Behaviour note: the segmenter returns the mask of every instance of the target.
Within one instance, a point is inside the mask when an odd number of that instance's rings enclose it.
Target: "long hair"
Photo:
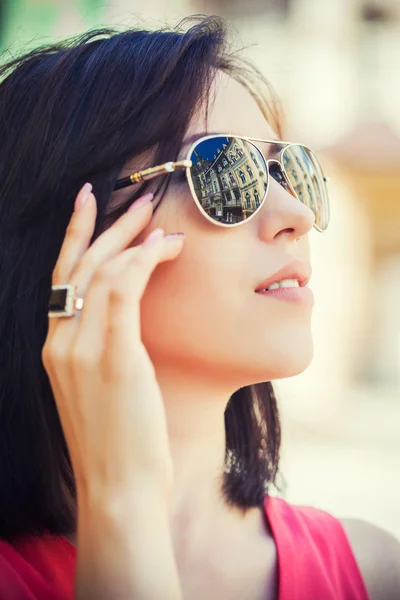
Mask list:
[[[219,19],[197,17],[171,30],[148,31],[131,29],[120,33],[109,29],[99,29],[60,43],[44,46],[10,61],[0,68],[0,536],[6,539],[18,535],[64,534],[76,528],[76,489],[69,455],[51,388],[41,360],[41,353],[48,327],[47,307],[52,273],[73,208],[75,196],[85,181],[92,182],[98,206],[95,237],[115,220],[150,184],[145,182],[120,206],[113,206],[111,199],[114,185],[125,163],[148,152],[156,164],[176,158],[192,115],[208,101],[208,91],[218,69],[223,70],[242,82],[256,98],[273,127],[279,132],[279,120],[270,91],[265,95],[259,91],[263,81],[257,70],[228,50],[225,26]],[[269,485],[274,484],[278,468],[280,433],[278,410],[271,382],[239,389],[230,399],[226,411],[226,466],[222,488],[227,501],[243,509],[261,504]],[[154,191],[163,196],[171,180],[159,177]]]

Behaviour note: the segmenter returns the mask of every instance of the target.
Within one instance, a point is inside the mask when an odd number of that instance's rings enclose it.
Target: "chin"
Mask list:
[[[252,360],[248,366],[251,383],[256,383],[292,377],[303,373],[310,365],[313,358],[314,347],[311,335],[300,343],[284,344],[276,345],[272,352],[269,349],[268,353],[260,354]]]
[[[312,361],[314,352],[314,346],[311,338],[305,342],[301,347],[293,347],[288,351],[285,352],[283,358],[276,366],[276,375],[269,379],[281,379],[295,376],[304,372],[310,365]]]

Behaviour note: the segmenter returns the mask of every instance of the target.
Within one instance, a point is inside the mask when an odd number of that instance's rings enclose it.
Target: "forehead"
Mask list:
[[[203,110],[194,116],[188,131],[188,136],[205,131],[223,133],[233,133],[245,136],[267,139],[277,139],[276,134],[266,120],[256,101],[245,87],[230,76],[222,72],[218,72],[209,95],[209,105],[208,114]]]

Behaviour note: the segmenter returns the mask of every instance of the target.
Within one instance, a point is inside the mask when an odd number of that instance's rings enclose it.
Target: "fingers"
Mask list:
[[[97,211],[95,199],[91,191],[91,184],[87,183],[83,187],[76,198],[75,209],[70,221],[53,274],[53,285],[61,285],[68,282],[73,278],[79,286],[79,276],[83,273],[90,275],[104,262],[119,253],[130,244],[135,237],[141,232],[148,223],[152,213],[151,194],[147,194],[135,202],[127,212],[123,215],[89,247],[90,241],[93,235]],[[84,282],[88,283],[87,277],[83,277]]]
[[[85,296],[84,309],[72,319],[55,319],[51,322],[45,347],[51,346],[51,351],[57,356],[65,354],[76,342],[78,331],[88,331],[86,346],[82,351],[83,343],[78,350],[90,363],[103,348],[108,319],[108,309],[109,295],[118,297],[125,281],[118,276],[129,264],[129,273],[132,273],[132,265],[136,265],[138,273],[138,283],[133,291],[140,289],[142,294],[152,271],[158,263],[175,258],[182,248],[182,241],[177,237],[166,236],[161,244],[151,244],[163,238],[163,231],[156,231],[149,235],[145,244],[126,249],[127,245],[135,238],[148,223],[152,213],[152,194],[148,194],[140,199],[118,220],[87,249],[94,232],[96,212],[96,202],[89,183],[84,185],[77,197],[74,212],[63,243],[53,276],[53,284],[69,283],[77,287],[79,295]],[[59,376],[65,381],[70,379],[70,364],[61,358],[57,362],[59,366]],[[136,330],[139,334],[139,308],[131,305],[133,309],[131,319],[136,319]],[[83,318],[83,328],[77,327]],[[147,273],[144,280],[140,276],[143,272]],[[148,246],[147,254],[141,249]],[[94,276],[93,287],[89,285]],[[88,285],[91,291],[86,294]],[[136,296],[131,294],[134,303]]]
[[[109,292],[113,281],[119,278],[134,254],[138,252],[138,247],[126,249],[116,257],[106,263],[95,272],[85,295],[83,308],[80,313],[79,326],[75,339],[74,349],[77,360],[81,365],[85,364],[87,368],[98,365],[98,361],[104,350],[105,336],[108,325],[107,321]]]
[[[52,285],[58,285],[63,284],[69,281],[72,270],[77,262],[86,250],[89,244],[94,231],[96,215],[96,205],[94,197],[91,193],[92,187],[90,183],[86,183],[81,189],[75,201],[75,210],[71,217],[55,268],[54,267]]]
[[[143,295],[151,275],[160,261],[165,242],[163,238],[164,233],[162,229],[156,229],[146,239],[138,252],[132,259],[124,273],[124,277],[115,281],[110,291],[108,317],[108,334],[106,340],[104,360],[108,368],[108,376],[113,380],[130,374],[125,369],[131,369],[133,364],[128,361],[121,361],[121,356],[135,356],[142,346],[141,342],[140,319],[140,301]],[[172,243],[176,245],[178,254],[182,247],[184,241],[177,239]]]
[[[75,210],[71,218],[53,274],[52,285],[60,285],[69,283],[77,287],[78,295],[84,295],[88,284],[94,272],[102,263],[119,253],[135,238],[150,221],[152,213],[151,194],[147,194],[135,202],[125,214],[121,217],[88,248],[94,231],[97,211],[95,198],[91,191],[91,184],[85,184],[78,194],[75,203]],[[62,319],[54,319],[49,322],[49,335],[56,329],[69,330],[71,335],[74,328],[69,322],[68,326]]]
[[[75,209],[73,213],[53,272],[52,285],[61,285],[76,282],[71,281],[71,275],[87,251],[94,231],[97,211],[95,197],[91,192],[92,188],[91,183],[86,183],[81,189],[75,201]],[[148,222],[151,216],[151,196],[147,195],[144,203],[142,198],[133,204],[131,209],[116,222],[111,228],[116,230],[112,239],[119,238],[122,246],[130,241]],[[43,357],[44,363],[48,354],[59,356],[68,349],[76,332],[78,317],[72,319],[50,319]],[[89,270],[83,279],[86,286],[94,271]],[[101,260],[101,255],[93,263],[93,269]],[[114,243],[113,249],[118,248],[118,244]],[[58,364],[64,361],[55,359]],[[107,253],[103,250],[102,256]],[[147,208],[142,207],[147,203]],[[98,242],[104,236],[100,236]]]
[[[63,398],[75,397],[78,389],[85,395],[82,385],[87,381],[99,376],[100,371],[104,366],[108,374],[116,371],[118,364],[120,372],[123,363],[132,368],[132,352],[127,362],[126,355],[119,349],[118,354],[112,361],[112,370],[108,363],[114,350],[106,351],[110,326],[109,315],[113,313],[109,306],[111,290],[121,291],[130,295],[126,302],[127,311],[132,310],[130,322],[120,324],[130,342],[130,348],[138,348],[140,344],[139,309],[138,297],[143,293],[145,285],[140,289],[139,264],[147,265],[147,281],[156,264],[175,258],[181,251],[183,244],[183,238],[178,236],[167,236],[162,239],[158,238],[161,243],[157,247],[150,250],[150,254],[142,260],[137,258],[145,249],[144,245],[129,248],[100,268],[94,275],[88,288],[80,318],[75,327],[55,331],[46,350],[46,369],[49,374],[64,430],[70,430],[68,411],[63,410]],[[136,284],[132,295],[131,290],[133,280]],[[156,230],[156,237],[162,235],[162,231]],[[120,343],[120,347],[127,348],[127,344]],[[132,282],[124,289],[126,281]],[[83,371],[85,376],[80,377]]]
[[[153,194],[146,194],[132,205],[130,209],[123,215],[95,241],[76,264],[70,276],[70,280],[72,284],[77,286],[79,295],[85,294],[89,282],[94,272],[102,265],[119,254],[130,245],[133,241],[149,223],[151,219],[153,207],[151,201]]]
[[[155,229],[146,239],[143,244],[126,250],[116,258],[110,261],[96,272],[87,290],[74,346],[77,354],[89,369],[97,364],[101,354],[110,376],[121,374],[120,370],[132,365],[131,361],[123,360],[127,356],[131,355],[141,346],[140,331],[140,301],[150,278],[157,265],[168,260],[172,260],[178,256],[183,246],[183,236],[164,236],[163,229]]]

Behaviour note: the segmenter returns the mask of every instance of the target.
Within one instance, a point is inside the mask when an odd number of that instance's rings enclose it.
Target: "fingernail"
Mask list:
[[[148,193],[146,194],[135,201],[133,203],[129,208],[127,212],[133,211],[134,210],[149,203],[150,203],[154,196],[152,193]]]
[[[146,245],[151,245],[156,242],[164,236],[164,230],[161,228],[157,228],[151,232],[145,240],[143,244]]]
[[[185,238],[185,234],[182,232],[178,232],[174,233],[171,233],[164,236],[164,239],[168,240],[172,240],[181,239]]]
[[[75,212],[77,212],[82,209],[89,195],[92,190],[92,184],[88,182],[84,184],[84,185],[81,189],[75,201],[75,205],[74,208]]]

